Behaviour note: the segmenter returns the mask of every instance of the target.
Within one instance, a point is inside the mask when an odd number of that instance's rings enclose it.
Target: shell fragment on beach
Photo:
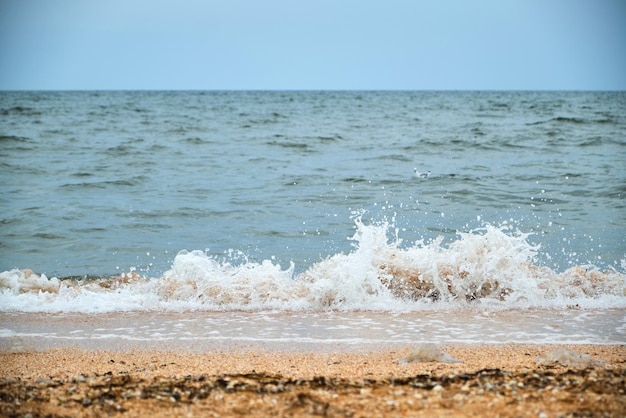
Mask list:
[[[405,364],[417,362],[433,362],[456,363],[461,363],[462,361],[451,356],[443,351],[435,344],[421,344],[414,349],[408,356],[398,361],[398,364]]]

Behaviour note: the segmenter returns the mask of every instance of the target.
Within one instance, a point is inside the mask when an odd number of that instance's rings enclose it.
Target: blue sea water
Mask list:
[[[202,350],[238,347],[335,349],[374,348],[385,344],[503,342],[626,344],[626,92],[223,91],[108,91],[104,92],[0,92],[0,349],[43,348],[60,345],[161,348]]]
[[[354,211],[364,211],[363,217],[372,222],[391,221],[405,243],[442,236],[453,241],[456,232],[507,222],[523,232],[533,233],[529,240],[542,246],[541,257],[546,264],[561,269],[570,265],[592,263],[602,268],[619,265],[625,254],[626,224],[626,93],[559,92],[128,92],[4,92],[0,94],[1,190],[2,205],[0,270],[25,267],[51,275],[104,275],[134,268],[157,275],[168,269],[179,250],[207,250],[210,255],[226,255],[238,250],[251,260],[275,259],[284,265],[292,261],[300,271],[323,258],[351,248]],[[431,173],[427,179],[414,177],[414,170]]]
[[[284,301],[315,289],[318,306],[382,307],[389,295],[375,303],[337,289],[372,275],[398,299],[471,300],[488,295],[500,300],[522,300],[546,294],[567,297],[577,285],[586,296],[611,295],[613,306],[623,306],[626,245],[626,92],[253,91],[98,91],[90,92],[0,92],[0,267],[7,310],[33,304],[17,297],[52,286],[56,293],[70,282],[82,289],[113,275],[127,282],[145,278],[161,290],[144,289],[142,302],[124,298],[115,309],[162,305],[149,303],[146,293],[157,299],[172,292],[162,284],[175,279],[177,308],[195,307],[200,297],[213,298],[209,306],[239,308],[261,293],[269,296],[253,306],[279,308]],[[414,283],[391,286],[390,281],[398,275],[430,284],[424,290]],[[355,284],[365,295],[380,294],[379,283]],[[52,310],[79,310],[66,295]],[[529,275],[543,284],[531,292],[525,288]],[[518,284],[511,275],[528,268]],[[19,269],[33,269],[32,280]],[[48,277],[73,278],[52,283]],[[326,279],[336,281],[319,291]],[[291,288],[294,281],[308,290]]]

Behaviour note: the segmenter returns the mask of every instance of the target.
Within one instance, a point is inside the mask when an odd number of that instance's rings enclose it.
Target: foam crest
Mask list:
[[[505,226],[499,227],[488,225],[481,229],[459,234],[459,239],[446,244],[441,236],[429,242],[420,241],[406,247],[388,223],[365,225],[359,216],[355,221],[354,248],[352,252],[335,254],[313,265],[299,275],[295,275],[293,262],[285,269],[271,259],[260,262],[219,260],[201,251],[180,251],[170,269],[160,277],[150,278],[132,272],[109,278],[94,280],[61,280],[36,274],[28,270],[13,270],[0,273],[0,309],[24,311],[63,311],[94,312],[144,310],[366,310],[474,309],[563,308],[569,307],[598,308],[626,308],[626,275],[616,270],[600,271],[593,266],[576,266],[560,273],[536,263],[541,246],[529,243],[529,235]]]
[[[308,294],[307,300],[313,308],[355,309],[385,309],[389,307],[389,303],[403,303],[394,299],[390,291],[380,279],[379,261],[384,259],[390,248],[394,248],[395,244],[388,244],[386,235],[388,224],[365,226],[358,217],[355,221],[357,229],[352,239],[356,250],[348,254],[338,253],[314,265],[305,272],[298,276],[297,280],[305,283]]]
[[[235,266],[227,262],[219,262],[200,251],[183,251],[176,256],[172,267],[169,271],[165,272],[163,277],[152,281],[155,292],[161,301],[194,301],[199,305],[205,305],[212,308],[227,309],[236,309],[244,307],[280,309],[297,295],[296,286],[293,280],[293,263],[287,270],[282,270],[280,266],[268,260],[258,263],[248,262]]]
[[[14,294],[33,292],[39,292],[58,293],[60,286],[60,281],[56,278],[52,278],[48,279],[44,274],[38,275],[29,269],[18,270],[17,268],[13,270],[0,273],[0,290],[7,290]]]

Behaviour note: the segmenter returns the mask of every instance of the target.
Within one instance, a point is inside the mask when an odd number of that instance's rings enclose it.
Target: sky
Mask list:
[[[626,0],[146,0],[0,0],[0,90],[165,90],[557,90],[626,90]]]

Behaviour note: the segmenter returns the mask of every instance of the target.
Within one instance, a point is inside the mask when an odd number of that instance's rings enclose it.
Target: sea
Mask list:
[[[0,91],[0,348],[14,350],[69,346],[107,348],[164,348],[198,350],[265,347],[270,349],[363,350],[422,343],[493,343],[626,344],[626,92],[495,91]]]

